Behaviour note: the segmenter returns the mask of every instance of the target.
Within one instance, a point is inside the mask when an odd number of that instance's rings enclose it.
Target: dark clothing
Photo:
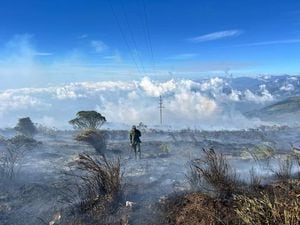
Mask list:
[[[131,145],[133,150],[135,154],[135,159],[137,159],[137,155],[141,160],[141,146],[140,148],[141,139],[140,141],[141,133],[138,129],[132,129],[130,133],[130,137],[129,135]]]
[[[130,140],[130,143],[134,145],[134,144],[141,143],[140,136],[141,138],[141,132],[137,129],[132,129],[130,133],[130,138],[129,136]]]

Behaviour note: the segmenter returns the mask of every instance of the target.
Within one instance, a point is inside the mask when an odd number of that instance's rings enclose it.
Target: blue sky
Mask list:
[[[196,0],[91,0],[75,0],[69,1],[53,0],[49,1],[31,0],[24,1],[8,0],[0,0],[0,75],[2,79],[0,89],[76,81],[120,79],[137,79],[146,75],[157,78],[168,78],[172,76],[195,78],[212,75],[223,75],[227,73],[232,73],[237,76],[246,75],[271,74],[300,74],[300,0],[294,0],[212,0],[208,1]]]

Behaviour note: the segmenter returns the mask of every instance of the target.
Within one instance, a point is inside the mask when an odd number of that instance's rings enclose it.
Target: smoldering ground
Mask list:
[[[157,214],[151,207],[169,194],[189,190],[189,184],[186,177],[189,170],[189,162],[194,159],[201,158],[202,148],[206,149],[213,148],[218,152],[222,152],[229,159],[239,176],[246,181],[249,177],[249,170],[253,168],[258,175],[267,177],[277,170],[276,165],[277,160],[287,154],[291,153],[290,144],[299,140],[299,130],[288,128],[273,127],[268,130],[264,129],[255,129],[239,131],[207,131],[189,130],[171,131],[149,130],[143,132],[142,147],[142,159],[136,160],[128,142],[128,131],[109,131],[109,137],[107,158],[112,159],[120,158],[122,171],[124,175],[125,190],[124,207],[127,202],[133,202],[134,207],[130,214],[130,224],[155,224]],[[74,177],[70,177],[66,174],[78,159],[78,153],[86,152],[92,156],[96,154],[92,147],[74,140],[75,131],[55,131],[50,134],[39,134],[34,138],[42,144],[24,153],[23,157],[17,161],[14,179],[2,179],[0,193],[0,218],[1,224],[48,224],[58,212],[61,217],[68,216],[64,213],[74,202],[69,201],[67,197],[71,193],[76,193],[76,189],[68,190],[67,182],[74,182]],[[254,152],[265,152],[266,149],[271,149],[271,157],[260,155],[254,160],[253,156]],[[10,134],[8,130],[0,132],[4,137]]]

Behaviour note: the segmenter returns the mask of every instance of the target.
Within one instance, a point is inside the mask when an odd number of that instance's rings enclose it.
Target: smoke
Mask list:
[[[187,90],[185,90],[175,94],[173,99],[168,102],[167,101],[166,108],[167,106],[169,112],[173,114],[176,118],[178,115],[182,116],[187,120],[191,121],[200,120],[212,117],[216,114],[218,107],[217,103],[213,100],[206,97],[197,92],[191,92]]]
[[[265,85],[260,86],[258,92],[255,93],[247,89],[245,91],[233,89],[224,79],[218,77],[197,81],[186,79],[174,79],[163,81],[152,80],[148,77],[144,77],[139,81],[117,81],[83,82],[70,83],[65,85],[50,86],[42,88],[31,88],[9,89],[0,92],[0,114],[2,119],[6,118],[6,122],[15,120],[22,115],[30,116],[32,119],[42,121],[46,118],[54,118],[57,127],[65,127],[70,119],[80,110],[97,110],[106,116],[107,120],[112,123],[129,124],[142,122],[148,125],[155,125],[159,123],[159,113],[158,106],[159,96],[163,96],[163,119],[165,124],[171,126],[192,127],[204,129],[210,128],[231,129],[247,128],[262,124],[259,120],[250,120],[246,118],[236,109],[238,105],[256,104],[261,105],[274,100],[275,98],[267,89]]]

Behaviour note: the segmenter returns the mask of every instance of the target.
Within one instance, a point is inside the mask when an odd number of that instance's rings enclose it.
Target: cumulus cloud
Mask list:
[[[194,121],[206,119],[208,117],[213,117],[216,112],[218,107],[216,102],[215,101],[204,96],[198,92],[193,92],[186,90],[175,94],[173,99],[165,105],[167,106],[169,112],[176,114],[175,117],[178,117],[179,114],[181,118],[185,120]]]
[[[219,91],[222,87],[225,82],[222,78],[216,77],[214,78],[208,79],[208,80],[202,83],[201,84],[201,90],[204,91],[210,90]]]
[[[293,84],[286,84],[280,88],[280,90],[285,91],[291,91],[295,90],[295,88]]]
[[[148,77],[145,77],[138,81],[110,81],[88,82],[75,82],[63,85],[55,85],[42,88],[28,88],[10,89],[0,92],[0,118],[7,112],[31,116],[33,115],[38,121],[44,121],[48,124],[57,123],[56,126],[60,126],[59,122],[67,125],[67,121],[79,110],[91,110],[96,109],[105,115],[109,122],[128,124],[135,124],[141,121],[149,125],[154,125],[159,123],[159,115],[158,106],[159,96],[163,95],[164,112],[163,110],[165,124],[187,126],[198,126],[203,128],[212,127],[220,127],[224,126],[239,127],[235,119],[236,110],[233,108],[227,109],[231,102],[237,103],[242,102],[260,104],[274,100],[274,98],[267,89],[265,85],[260,86],[257,93],[252,92],[249,90],[241,91],[232,89],[224,79],[216,77],[197,81],[186,79],[173,79],[164,81],[152,80]],[[244,126],[252,124],[244,121]],[[240,121],[244,118],[240,114]],[[233,113],[228,115],[228,110]]]
[[[159,96],[175,90],[176,88],[176,84],[174,80],[170,80],[165,82],[154,82],[149,79],[151,78],[145,77],[144,77],[140,83],[140,87],[145,91],[147,95],[154,97],[158,97]]]
[[[260,92],[259,96],[253,93],[249,90],[247,89],[244,94],[245,96],[245,100],[252,101],[256,103],[263,104],[261,103],[269,102],[274,100],[274,96],[266,89],[266,85],[261,85],[259,86]]]
[[[44,103],[41,99],[28,95],[15,94],[15,93],[8,91],[0,93],[0,115],[3,115],[8,114],[13,111],[24,110],[29,110],[36,107],[39,108],[44,108],[51,105]]]
[[[74,90],[70,89],[67,87],[63,87],[59,88],[56,88],[56,95],[58,99],[77,99],[75,98],[80,97],[80,95],[76,94]]]

